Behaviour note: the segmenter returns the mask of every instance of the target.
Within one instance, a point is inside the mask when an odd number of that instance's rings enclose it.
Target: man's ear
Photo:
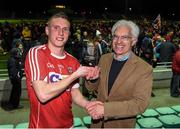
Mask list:
[[[69,37],[71,34],[71,32],[69,32]]]
[[[45,31],[46,35],[49,35],[49,29],[47,25],[45,28]]]
[[[136,44],[137,40],[137,38],[132,38],[132,46],[134,46]]]

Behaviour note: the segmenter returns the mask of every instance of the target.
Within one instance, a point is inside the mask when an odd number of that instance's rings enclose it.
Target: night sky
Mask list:
[[[170,14],[178,15],[179,11],[180,13],[180,8],[178,2],[178,0],[169,0],[171,1],[163,0],[164,1],[160,0],[83,0],[83,2],[77,2],[77,0],[69,0],[69,4],[74,8],[79,9],[77,8],[81,9],[85,8],[86,9],[101,11],[103,10],[103,8],[107,7],[107,11],[114,12],[124,13],[129,11],[129,8],[131,8],[131,13],[136,14],[145,14],[156,15],[159,13],[163,15],[172,15]]]
[[[70,8],[75,11],[79,12],[84,11],[90,11],[95,13],[97,12],[102,13],[106,12],[125,13],[129,13],[141,15],[156,15],[160,13],[163,16],[167,17],[172,15],[175,17],[180,18],[179,14],[178,13],[180,12],[180,8],[178,6],[178,0],[165,1],[159,0],[28,0],[14,0],[16,1],[8,0],[1,0],[5,2],[1,2],[0,7],[0,12],[1,10],[14,11],[28,11],[30,10],[35,12],[46,11],[50,9],[53,5],[58,4],[64,4],[67,6],[66,7]]]

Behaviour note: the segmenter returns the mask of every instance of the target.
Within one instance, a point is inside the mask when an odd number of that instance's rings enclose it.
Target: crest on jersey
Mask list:
[[[68,67],[68,72],[69,74],[73,73],[73,71],[72,67]]]

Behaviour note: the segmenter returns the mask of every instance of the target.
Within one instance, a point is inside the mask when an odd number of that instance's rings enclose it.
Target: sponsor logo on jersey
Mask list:
[[[69,76],[70,75],[63,75],[58,73],[52,72],[50,72],[49,75],[50,82],[58,82],[56,81],[61,80]]]
[[[57,81],[62,79],[61,75],[62,77],[62,75],[54,72],[50,72],[49,75],[50,82],[57,82]]]
[[[62,75],[58,73],[52,72],[49,73],[49,78],[51,83],[56,82],[65,78],[69,76],[70,75]],[[66,89],[66,91],[70,91],[71,88],[67,88],[69,89]]]

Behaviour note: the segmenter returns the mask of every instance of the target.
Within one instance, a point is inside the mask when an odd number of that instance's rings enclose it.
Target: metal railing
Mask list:
[[[6,69],[0,69],[0,79],[8,78],[8,70]],[[25,76],[25,74],[23,71],[23,76]],[[22,70],[24,71],[24,69]]]

